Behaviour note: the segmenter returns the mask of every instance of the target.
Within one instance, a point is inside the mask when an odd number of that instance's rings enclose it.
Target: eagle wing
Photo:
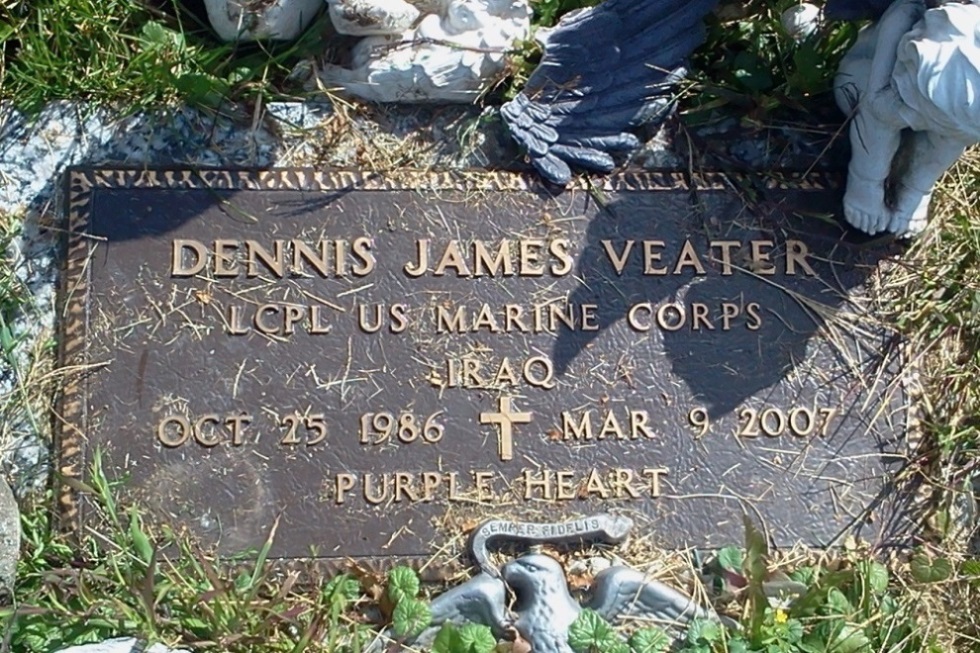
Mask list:
[[[642,124],[661,122],[673,107],[672,87],[686,75],[686,59],[704,40],[703,18],[717,4],[717,0],[607,0],[598,6],[566,16],[547,38],[543,59],[520,94],[502,107],[501,113],[514,139],[525,149],[532,163],[548,181],[564,185],[572,178],[569,164],[607,173],[615,166],[610,152],[630,152],[641,144],[629,130]]]
[[[447,623],[459,625],[467,623],[475,623],[489,626],[496,636],[501,637],[508,622],[506,610],[506,589],[503,581],[485,573],[481,573],[468,581],[436,597],[429,606],[432,616],[431,626],[437,628]]]
[[[693,599],[662,583],[651,580],[639,571],[624,567],[613,567],[598,573],[593,586],[593,597],[585,604],[611,622],[629,616],[648,619],[663,627],[682,627],[692,620],[714,618],[713,614],[700,607]]]

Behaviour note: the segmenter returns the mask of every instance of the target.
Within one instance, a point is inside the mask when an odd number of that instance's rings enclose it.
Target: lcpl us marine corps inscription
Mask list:
[[[392,178],[306,171],[169,171],[77,170],[69,176],[70,234],[63,298],[64,365],[86,372],[66,389],[62,406],[61,467],[67,476],[82,476],[98,447],[106,468],[154,518],[188,528],[205,542],[228,552],[259,546],[279,519],[274,554],[283,557],[428,557],[439,519],[448,514],[514,519],[620,511],[666,546],[717,546],[738,540],[743,510],[763,519],[776,543],[827,545],[846,532],[887,539],[895,528],[889,479],[903,431],[902,402],[883,335],[862,291],[886,249],[850,243],[830,219],[841,197],[818,176],[778,183],[754,180],[761,196],[748,207],[726,178],[663,174],[619,177],[552,197],[520,176],[400,174]],[[68,492],[63,501],[74,516],[86,507]]]

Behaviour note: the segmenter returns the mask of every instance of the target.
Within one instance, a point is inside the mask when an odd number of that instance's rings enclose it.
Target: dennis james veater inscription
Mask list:
[[[888,248],[852,243],[832,219],[841,194],[821,175],[784,180],[653,174],[616,177],[551,196],[526,178],[505,174],[376,176],[303,170],[241,171],[75,170],[69,177],[70,229],[63,293],[62,355],[74,373],[61,405],[60,462],[64,475],[84,477],[96,447],[102,449],[106,468],[153,517],[188,529],[226,553],[260,546],[278,518],[277,557],[426,557],[445,514],[522,519],[620,511],[665,546],[720,546],[739,539],[743,510],[763,520],[777,544],[830,545],[847,532],[887,540],[895,528],[888,475],[897,463],[905,416],[885,333],[876,323],[864,287]],[[70,518],[85,519],[85,503],[68,491],[61,497]],[[731,188],[754,183],[756,200],[750,206]]]

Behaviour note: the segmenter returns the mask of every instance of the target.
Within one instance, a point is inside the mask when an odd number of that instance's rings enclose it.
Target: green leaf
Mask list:
[[[717,558],[719,565],[725,570],[738,573],[742,573],[743,559],[743,554],[740,548],[730,546],[722,548],[718,551]]]
[[[661,653],[667,650],[671,644],[672,640],[664,631],[658,628],[642,628],[634,633],[629,641],[629,645],[635,653]]]
[[[185,73],[176,78],[174,85],[190,102],[202,105],[211,106],[217,105],[228,91],[228,85],[225,81],[214,76],[200,73]]]
[[[803,625],[798,619],[790,619],[784,626],[785,632],[784,639],[789,643],[797,643],[801,641],[804,633]]]
[[[355,578],[348,574],[340,574],[331,579],[323,588],[322,594],[326,601],[336,606],[345,606],[348,602],[356,600],[361,594],[360,584]]]
[[[0,43],[4,42],[15,34],[17,30],[12,24],[5,21],[0,21]]]
[[[148,44],[152,47],[157,47],[168,46],[174,42],[174,32],[158,22],[154,21],[149,21],[142,27],[142,35]]]
[[[590,609],[583,609],[569,629],[569,645],[577,652],[584,653],[593,648],[604,651],[612,647],[616,641],[616,636],[611,626],[596,612]]]
[[[920,583],[934,583],[946,580],[952,575],[952,566],[949,560],[945,558],[939,558],[932,560],[925,554],[919,553],[914,556],[910,564],[911,573],[913,578]]]
[[[688,642],[693,645],[708,644],[720,641],[723,637],[722,625],[712,620],[704,619],[694,619],[688,628],[687,637]]]
[[[431,621],[431,613],[428,605],[418,599],[406,598],[397,603],[392,615],[392,624],[395,634],[400,637],[414,637],[427,627]]]
[[[735,58],[733,64],[733,75],[748,91],[759,92],[773,88],[773,79],[764,62],[756,55],[747,51],[741,51]]]
[[[971,578],[980,578],[980,560],[976,559],[971,559],[963,562],[961,566],[961,573],[966,576]]]
[[[237,592],[246,593],[251,587],[251,577],[246,571],[241,571],[236,577],[234,581],[234,586]]]
[[[460,653],[491,653],[496,647],[497,643],[489,627],[479,624],[466,624],[459,628],[458,637],[461,649]]]
[[[458,633],[454,626],[446,622],[441,628],[436,636],[432,646],[432,653],[457,653],[459,649]]]
[[[833,587],[828,591],[827,598],[827,606],[831,613],[841,615],[849,615],[853,613],[854,609],[850,602],[845,595],[840,589]]]
[[[845,624],[840,630],[836,638],[832,643],[832,649],[833,653],[870,653],[871,649],[871,644],[867,636],[861,628],[852,624]]]
[[[813,584],[816,578],[816,568],[812,567],[802,567],[797,569],[790,574],[791,579],[809,586]]]
[[[617,636],[606,648],[600,649],[601,653],[632,653],[629,644]]]
[[[388,596],[396,605],[407,599],[415,598],[419,594],[420,584],[419,579],[415,571],[407,567],[401,566],[391,570],[388,580],[389,584],[388,589]]]
[[[877,595],[884,594],[887,589],[889,581],[889,574],[886,567],[878,562],[870,561],[864,561],[858,564],[858,569],[861,575],[865,580],[873,593]]]
[[[751,653],[747,642],[740,638],[731,639],[727,644],[728,653]]]
[[[896,614],[899,610],[899,604],[893,596],[887,594],[881,597],[878,607],[879,611],[885,616],[891,616]]]
[[[144,564],[149,565],[153,556],[153,547],[143,530],[141,521],[135,507],[130,508],[130,522],[129,527],[130,535],[135,551]]]
[[[815,636],[809,636],[804,641],[797,644],[798,649],[804,653],[827,653],[827,645],[822,638]]]

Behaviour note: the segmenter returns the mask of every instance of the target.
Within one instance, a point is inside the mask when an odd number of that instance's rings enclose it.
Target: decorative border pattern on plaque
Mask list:
[[[546,186],[533,175],[508,172],[467,171],[437,172],[414,170],[380,173],[300,168],[260,169],[168,169],[119,167],[102,169],[70,168],[66,173],[65,192],[67,209],[65,259],[58,303],[60,368],[68,373],[56,404],[55,445],[57,473],[62,479],[58,493],[61,527],[79,532],[82,520],[78,491],[71,481],[81,481],[88,459],[84,448],[90,423],[86,400],[90,373],[95,370],[88,354],[90,260],[100,240],[88,234],[95,189],[101,189],[283,191],[325,192],[351,190],[402,191],[430,191],[451,190],[464,192],[527,191],[554,194],[561,189]],[[840,186],[843,176],[837,172],[805,172],[780,170],[750,173],[625,171],[608,177],[578,178],[565,190],[589,192],[731,190],[747,183],[761,184],[768,190],[821,190]],[[381,569],[396,564],[430,565],[430,559],[396,560],[365,558],[355,561],[371,569]],[[334,562],[320,559],[317,564],[336,571],[352,562],[343,558]]]

